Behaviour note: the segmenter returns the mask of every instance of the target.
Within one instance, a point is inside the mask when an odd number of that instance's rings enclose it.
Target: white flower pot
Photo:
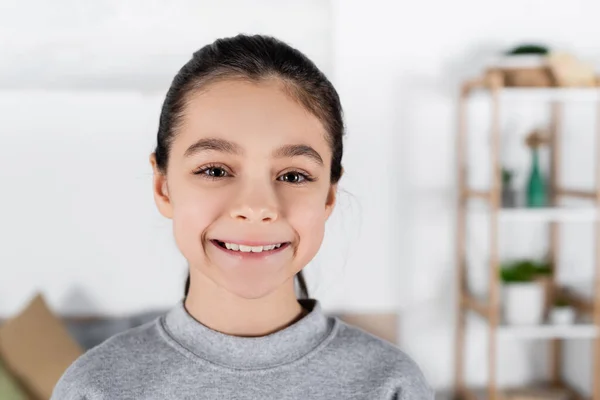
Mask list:
[[[534,69],[541,68],[548,66],[548,57],[544,55],[530,54],[523,54],[521,55],[503,55],[498,57],[494,59],[493,66],[498,68],[509,69],[523,69],[530,68]]]
[[[551,323],[557,325],[570,325],[574,323],[575,317],[575,310],[571,307],[555,307],[551,310],[549,318]]]
[[[502,286],[504,320],[507,325],[537,325],[543,323],[545,293],[543,284],[537,282],[532,282],[528,283],[512,283]]]

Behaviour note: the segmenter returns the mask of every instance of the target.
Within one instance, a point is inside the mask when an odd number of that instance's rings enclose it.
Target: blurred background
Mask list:
[[[594,0],[415,1],[306,0],[144,1],[0,0],[0,319],[16,318],[39,293],[53,314],[70,321],[68,329],[85,349],[109,333],[131,326],[133,317],[144,321],[181,300],[187,265],[174,243],[170,222],[158,214],[152,197],[149,155],[154,148],[160,108],[171,79],[194,51],[217,38],[246,32],[274,35],[304,52],[327,74],[341,96],[347,128],[340,198],[320,253],[306,269],[310,295],[319,299],[328,313],[382,317],[386,336],[415,359],[432,385],[443,394],[453,391],[458,364],[468,387],[514,387],[552,379],[551,345],[559,348],[560,376],[580,393],[600,400],[599,379],[598,310],[594,289],[597,241],[593,231],[597,205],[596,122],[600,102],[595,77],[600,70],[600,3]],[[554,330],[547,320],[514,322],[529,327],[494,336],[498,347],[490,346],[490,325],[476,313],[468,313],[464,351],[457,351],[458,284],[457,247],[464,240],[470,289],[484,300],[493,286],[489,266],[504,263],[503,285],[532,283],[531,268],[543,271],[550,255],[553,282],[560,281],[583,290],[546,310],[545,319],[559,306],[577,315]],[[460,231],[458,166],[459,106],[463,101],[470,140],[463,158],[470,189],[493,194],[499,166],[503,169],[502,207],[513,209],[505,214],[486,205],[476,208],[465,236]],[[587,193],[572,212],[552,209],[553,133],[560,124],[560,168],[554,175],[567,188]],[[506,88],[496,126],[493,97],[483,89],[493,87],[496,75]],[[81,328],[82,317],[118,320],[122,325],[100,326]],[[520,309],[536,306],[535,293],[511,300]],[[553,252],[558,242],[548,238],[561,219],[560,251]],[[489,255],[495,236],[499,242],[498,258]],[[490,215],[500,215],[499,225],[490,224]]]

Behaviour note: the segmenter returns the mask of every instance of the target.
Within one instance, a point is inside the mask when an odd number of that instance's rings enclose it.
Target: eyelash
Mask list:
[[[223,166],[214,164],[212,165],[207,165],[193,172],[194,175],[200,175],[202,178],[212,180],[219,180],[224,178],[228,178],[232,177],[229,171]],[[279,178],[288,174],[293,173],[297,174],[302,177],[303,181],[299,182],[285,182],[294,185],[300,185],[307,182],[314,182],[316,179],[309,174],[295,170],[291,170],[286,172],[278,177]],[[229,176],[215,177],[205,173],[212,169],[221,169]]]

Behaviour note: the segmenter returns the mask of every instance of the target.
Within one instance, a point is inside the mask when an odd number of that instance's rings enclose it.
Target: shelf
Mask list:
[[[571,325],[556,325],[548,324],[525,326],[514,326],[503,324],[499,325],[497,331],[497,335],[499,339],[593,339],[600,336],[600,329],[592,323],[576,323]],[[465,303],[465,309],[474,313],[487,322],[487,310],[483,302],[470,298]]]
[[[600,101],[600,87],[590,87],[588,88],[504,88],[500,90],[500,100],[521,101],[519,100],[538,101],[550,101],[573,102],[596,102]],[[482,89],[473,91],[473,95],[478,96],[483,95],[487,95],[492,92]]]
[[[499,212],[499,217],[501,221],[579,221],[592,221],[597,220],[598,214],[595,208],[517,208],[513,209],[501,209]]]
[[[562,299],[577,311],[578,323],[571,325],[556,325],[549,323],[531,326],[516,326],[503,324],[502,283],[497,273],[504,246],[499,238],[510,232],[504,232],[504,223],[566,223],[570,222],[597,223],[600,219],[600,187],[588,189],[561,187],[557,174],[551,174],[548,185],[552,190],[552,206],[541,208],[497,208],[502,202],[502,182],[499,166],[502,156],[503,115],[533,103],[547,107],[548,131],[558,138],[563,134],[565,110],[562,103],[572,102],[593,109],[600,118],[600,77],[596,77],[596,87],[564,88],[504,87],[505,80],[501,71],[491,69],[481,76],[466,81],[462,84],[458,112],[457,156],[458,164],[458,217],[456,242],[458,272],[457,283],[461,300],[457,323],[456,386],[459,390],[459,398],[470,399],[488,398],[490,394],[496,400],[536,398],[581,400],[583,396],[560,382],[565,367],[560,347],[549,342],[548,366],[553,386],[541,385],[557,396],[537,396],[531,392],[513,396],[504,388],[498,387],[496,359],[505,339],[520,340],[600,339],[600,324],[596,318],[600,300],[600,293],[593,277],[584,283],[594,290],[584,295],[580,290],[561,288],[556,280],[549,282],[547,288],[552,290],[545,300]],[[477,392],[466,387],[466,370],[467,324],[471,318],[465,318],[465,313],[482,316],[483,324],[478,321],[479,332],[491,334],[499,343],[488,347],[489,379],[485,390]],[[489,242],[487,266],[490,291],[483,299],[469,292],[469,229],[473,223],[486,222],[490,235],[481,238]],[[471,148],[469,131],[475,128],[469,121],[469,113],[481,111],[489,123],[486,134],[491,154],[486,158],[489,174],[487,185],[478,179],[470,183],[469,169],[474,168],[469,157]],[[549,259],[558,268],[562,236],[554,228],[546,231],[549,248]],[[553,172],[562,171],[560,151],[550,153],[550,166]],[[600,400],[600,384],[590,378],[589,386],[592,400]],[[597,377],[600,372],[600,365],[592,361],[590,377]],[[600,138],[600,132],[592,126],[596,141]],[[558,151],[561,147],[562,140],[552,142]],[[588,202],[567,202],[562,199],[584,200]],[[595,242],[600,233],[595,232]],[[591,353],[592,359],[598,355]]]
[[[483,318],[487,319],[489,312],[489,308],[484,300],[480,299],[475,296],[464,294],[462,298],[462,306],[466,309],[472,311],[476,313]]]
[[[524,395],[529,394],[533,396],[530,398],[539,398],[533,395],[546,395],[542,398],[557,399],[567,398],[565,399],[583,400],[588,399],[579,392],[573,388],[565,385],[554,387],[551,385],[548,384],[544,385],[538,385],[530,387],[499,389],[501,400],[508,400],[516,398],[529,398],[527,397],[515,396],[519,394]],[[488,392],[487,390],[480,388],[465,388],[465,391],[459,395],[459,399],[470,400],[478,400],[489,399]]]
[[[599,332],[598,327],[591,324],[575,324],[573,325],[550,325],[528,326],[513,326],[501,325],[498,330],[498,337],[504,339],[591,339],[596,338]]]
[[[499,325],[497,331],[498,338],[503,339],[592,339],[600,336],[600,329],[592,323],[576,323],[572,325],[559,325],[547,324],[527,326],[514,326],[503,324]],[[479,316],[487,323],[490,312],[486,300],[470,294],[464,294],[462,300],[462,308]],[[591,312],[593,309],[591,302],[575,292],[563,288],[558,291],[574,307],[582,312]]]
[[[558,207],[554,208],[500,208],[498,211],[498,217],[500,222],[592,222],[597,220],[599,216],[598,211],[592,207]],[[490,210],[488,206],[481,204],[468,206],[468,210],[479,213],[489,213]]]

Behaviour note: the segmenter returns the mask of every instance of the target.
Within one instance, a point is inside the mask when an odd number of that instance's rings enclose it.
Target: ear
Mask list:
[[[329,189],[325,206],[326,208],[326,219],[328,219],[331,214],[332,213],[335,206],[337,200],[337,196],[338,184],[336,183],[337,184],[332,184]],[[343,176],[344,171],[343,167],[341,170],[340,177]]]
[[[325,216],[327,220],[331,214],[332,213],[336,203],[337,197],[337,184],[332,184],[329,189],[325,206],[326,210]]]
[[[153,171],[153,193],[155,202],[160,213],[167,218],[172,219],[173,215],[173,209],[172,202],[169,196],[166,175],[158,169],[156,161],[155,153],[150,154],[150,161]]]

